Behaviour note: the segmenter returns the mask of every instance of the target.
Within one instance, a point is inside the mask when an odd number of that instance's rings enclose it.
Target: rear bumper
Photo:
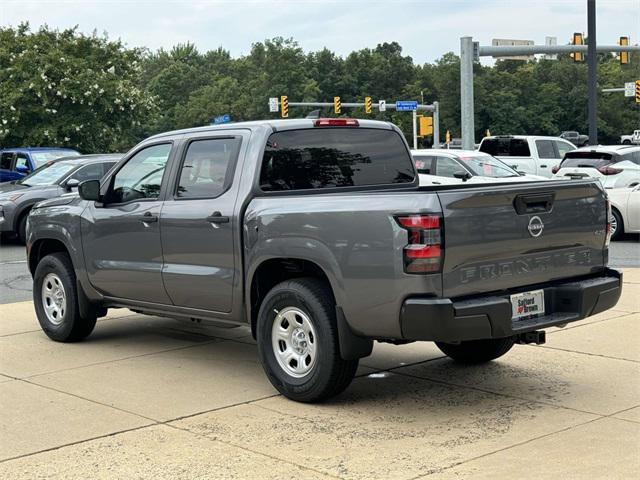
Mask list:
[[[577,321],[611,308],[618,302],[622,289],[622,273],[613,269],[606,269],[597,275],[576,281],[552,282],[506,292],[498,295],[482,296],[465,299],[453,299],[412,298],[405,300],[400,315],[402,335],[405,340],[425,340],[449,342],[494,338],[500,338]],[[509,294],[536,289],[544,289],[546,315],[526,320],[512,321],[512,309]]]

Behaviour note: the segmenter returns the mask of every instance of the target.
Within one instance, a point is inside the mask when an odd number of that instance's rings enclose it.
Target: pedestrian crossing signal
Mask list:
[[[333,103],[334,105],[334,113],[336,114],[340,114],[341,112],[341,100],[339,96],[335,96],[334,99]]]
[[[288,118],[289,114],[289,107],[288,96],[282,96],[280,97],[281,117],[284,118]]]

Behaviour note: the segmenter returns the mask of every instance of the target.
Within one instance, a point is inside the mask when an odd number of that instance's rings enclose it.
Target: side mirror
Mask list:
[[[471,176],[468,172],[460,170],[453,173],[453,176],[456,178],[460,179],[464,182],[465,182],[472,177]]]
[[[101,201],[100,194],[100,180],[88,180],[79,184],[78,188],[78,192],[80,197],[85,200],[98,202]]]
[[[31,171],[28,166],[24,165],[18,165],[17,167],[16,165],[15,171],[25,175],[31,172]]]
[[[70,192],[74,188],[78,188],[80,182],[78,179],[72,178],[73,179],[69,179],[65,184],[65,189]]]

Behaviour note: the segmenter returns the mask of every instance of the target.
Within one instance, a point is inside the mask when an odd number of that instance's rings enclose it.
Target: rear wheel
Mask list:
[[[507,338],[466,341],[455,344],[436,342],[436,344],[441,351],[454,360],[460,363],[471,364],[478,364],[487,362],[498,358],[506,354],[513,346],[515,342],[515,337],[505,337]]]
[[[340,354],[334,297],[326,284],[314,278],[301,278],[283,282],[275,286],[266,296],[261,305],[257,321],[257,335],[259,355],[266,374],[275,388],[288,398],[302,402],[318,402],[339,394],[351,383],[358,366],[358,360],[343,360]]]
[[[625,145],[630,145],[631,143],[631,141],[629,140],[624,140],[622,143]]]
[[[96,316],[82,317],[79,309],[77,293],[76,278],[70,258],[66,253],[53,253],[42,258],[38,264],[34,275],[33,296],[36,313],[42,329],[53,340],[63,342],[72,342],[81,340],[88,336],[93,330],[97,320]]]
[[[616,240],[620,238],[624,233],[624,226],[622,218],[620,214],[616,209],[611,209],[612,216],[611,221],[611,239]]]

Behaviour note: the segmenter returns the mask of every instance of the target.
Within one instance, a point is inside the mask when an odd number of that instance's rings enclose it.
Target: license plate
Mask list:
[[[544,315],[545,311],[544,298],[544,290],[537,290],[533,291],[516,294],[510,296],[512,307],[512,320],[517,320]]]

